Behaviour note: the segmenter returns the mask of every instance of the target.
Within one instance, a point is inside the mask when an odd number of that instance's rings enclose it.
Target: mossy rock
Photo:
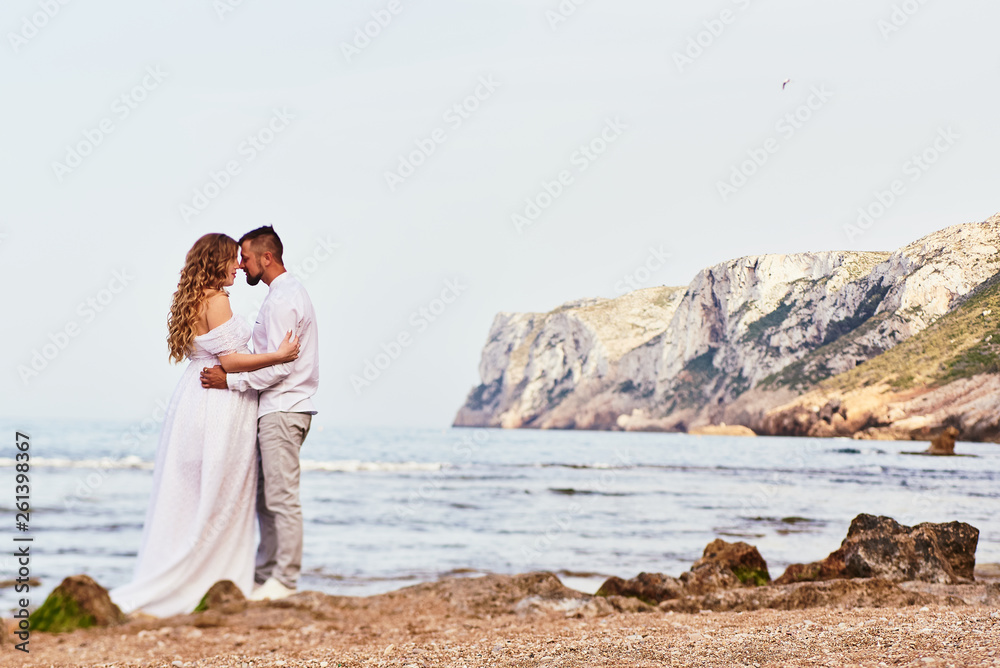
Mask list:
[[[788,584],[802,582],[811,582],[825,579],[823,571],[818,563],[813,563],[809,564],[792,564],[787,567],[785,572],[776,582],[776,584]]]
[[[766,570],[751,568],[743,566],[738,566],[731,569],[736,576],[743,584],[757,586],[762,586],[767,585],[771,582],[769,574]]]
[[[220,611],[228,614],[240,611],[247,607],[247,601],[241,590],[231,580],[222,580],[214,584],[203,597],[193,612],[197,613],[211,610]]]
[[[61,633],[96,626],[108,626],[124,622],[126,618],[120,609],[111,600],[107,591],[87,575],[79,575],[66,578],[48,597],[42,605],[30,615],[30,628],[35,631]]]
[[[721,539],[715,539],[705,547],[702,558],[695,562],[691,571],[697,570],[709,564],[714,563],[731,571],[741,583],[745,585],[759,586],[770,584],[771,580],[766,562],[755,547],[744,542],[729,543]]]
[[[39,631],[57,633],[67,632],[82,628],[88,628],[94,626],[96,622],[94,616],[83,612],[75,600],[61,593],[53,592],[40,607],[30,615],[30,626],[32,630]]]

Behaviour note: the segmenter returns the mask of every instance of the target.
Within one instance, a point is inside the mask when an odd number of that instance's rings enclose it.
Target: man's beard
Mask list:
[[[246,272],[246,281],[249,286],[255,286],[261,281],[263,274],[262,272],[255,276],[250,274],[249,272]]]

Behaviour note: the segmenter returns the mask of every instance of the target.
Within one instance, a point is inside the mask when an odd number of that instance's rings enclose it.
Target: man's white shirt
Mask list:
[[[258,418],[273,412],[317,413],[311,400],[318,388],[319,371],[318,350],[318,333],[314,308],[306,290],[294,276],[286,272],[272,280],[268,294],[260,308],[252,335],[253,348],[256,353],[275,352],[289,330],[299,337],[300,347],[299,357],[291,362],[268,367],[255,371],[226,375],[229,389],[242,392],[252,388],[259,391]]]

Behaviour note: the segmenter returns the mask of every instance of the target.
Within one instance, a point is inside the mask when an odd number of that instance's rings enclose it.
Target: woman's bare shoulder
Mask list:
[[[225,291],[219,290],[206,295],[205,306],[209,329],[213,329],[229,320],[233,314],[230,303],[229,296]]]

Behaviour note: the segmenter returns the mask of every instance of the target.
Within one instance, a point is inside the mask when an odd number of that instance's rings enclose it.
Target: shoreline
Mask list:
[[[549,574],[448,579],[367,597],[337,597],[307,591],[277,602],[227,604],[204,612],[161,619],[136,619],[119,626],[87,629],[59,635],[32,633],[30,654],[14,651],[8,643],[0,651],[4,666],[154,666],[190,668],[209,666],[359,667],[364,666],[694,666],[698,665],[765,666],[1000,665],[1000,612],[996,606],[931,603],[892,607],[812,607],[794,610],[763,609],[731,612],[676,612],[614,597],[602,600],[565,588]]]
[[[692,427],[688,430],[658,427],[654,425],[626,429],[619,426],[604,428],[591,426],[587,427],[555,428],[526,425],[515,427],[453,425],[449,428],[462,430],[507,431],[539,431],[636,434],[665,434],[684,435],[696,437],[729,437],[750,438],[761,437],[787,439],[814,440],[818,438],[832,440],[855,441],[871,441],[887,443],[931,443],[935,437],[929,434],[914,437],[901,433],[866,433],[862,431],[828,434],[819,436],[797,433],[791,430],[771,432],[763,430],[759,432],[741,423],[732,423],[718,422]],[[1000,445],[1000,435],[992,438],[956,438],[956,444],[966,443],[971,444]],[[952,455],[932,455],[935,456],[969,456],[958,453]],[[927,453],[901,452],[900,454],[931,454]]]

